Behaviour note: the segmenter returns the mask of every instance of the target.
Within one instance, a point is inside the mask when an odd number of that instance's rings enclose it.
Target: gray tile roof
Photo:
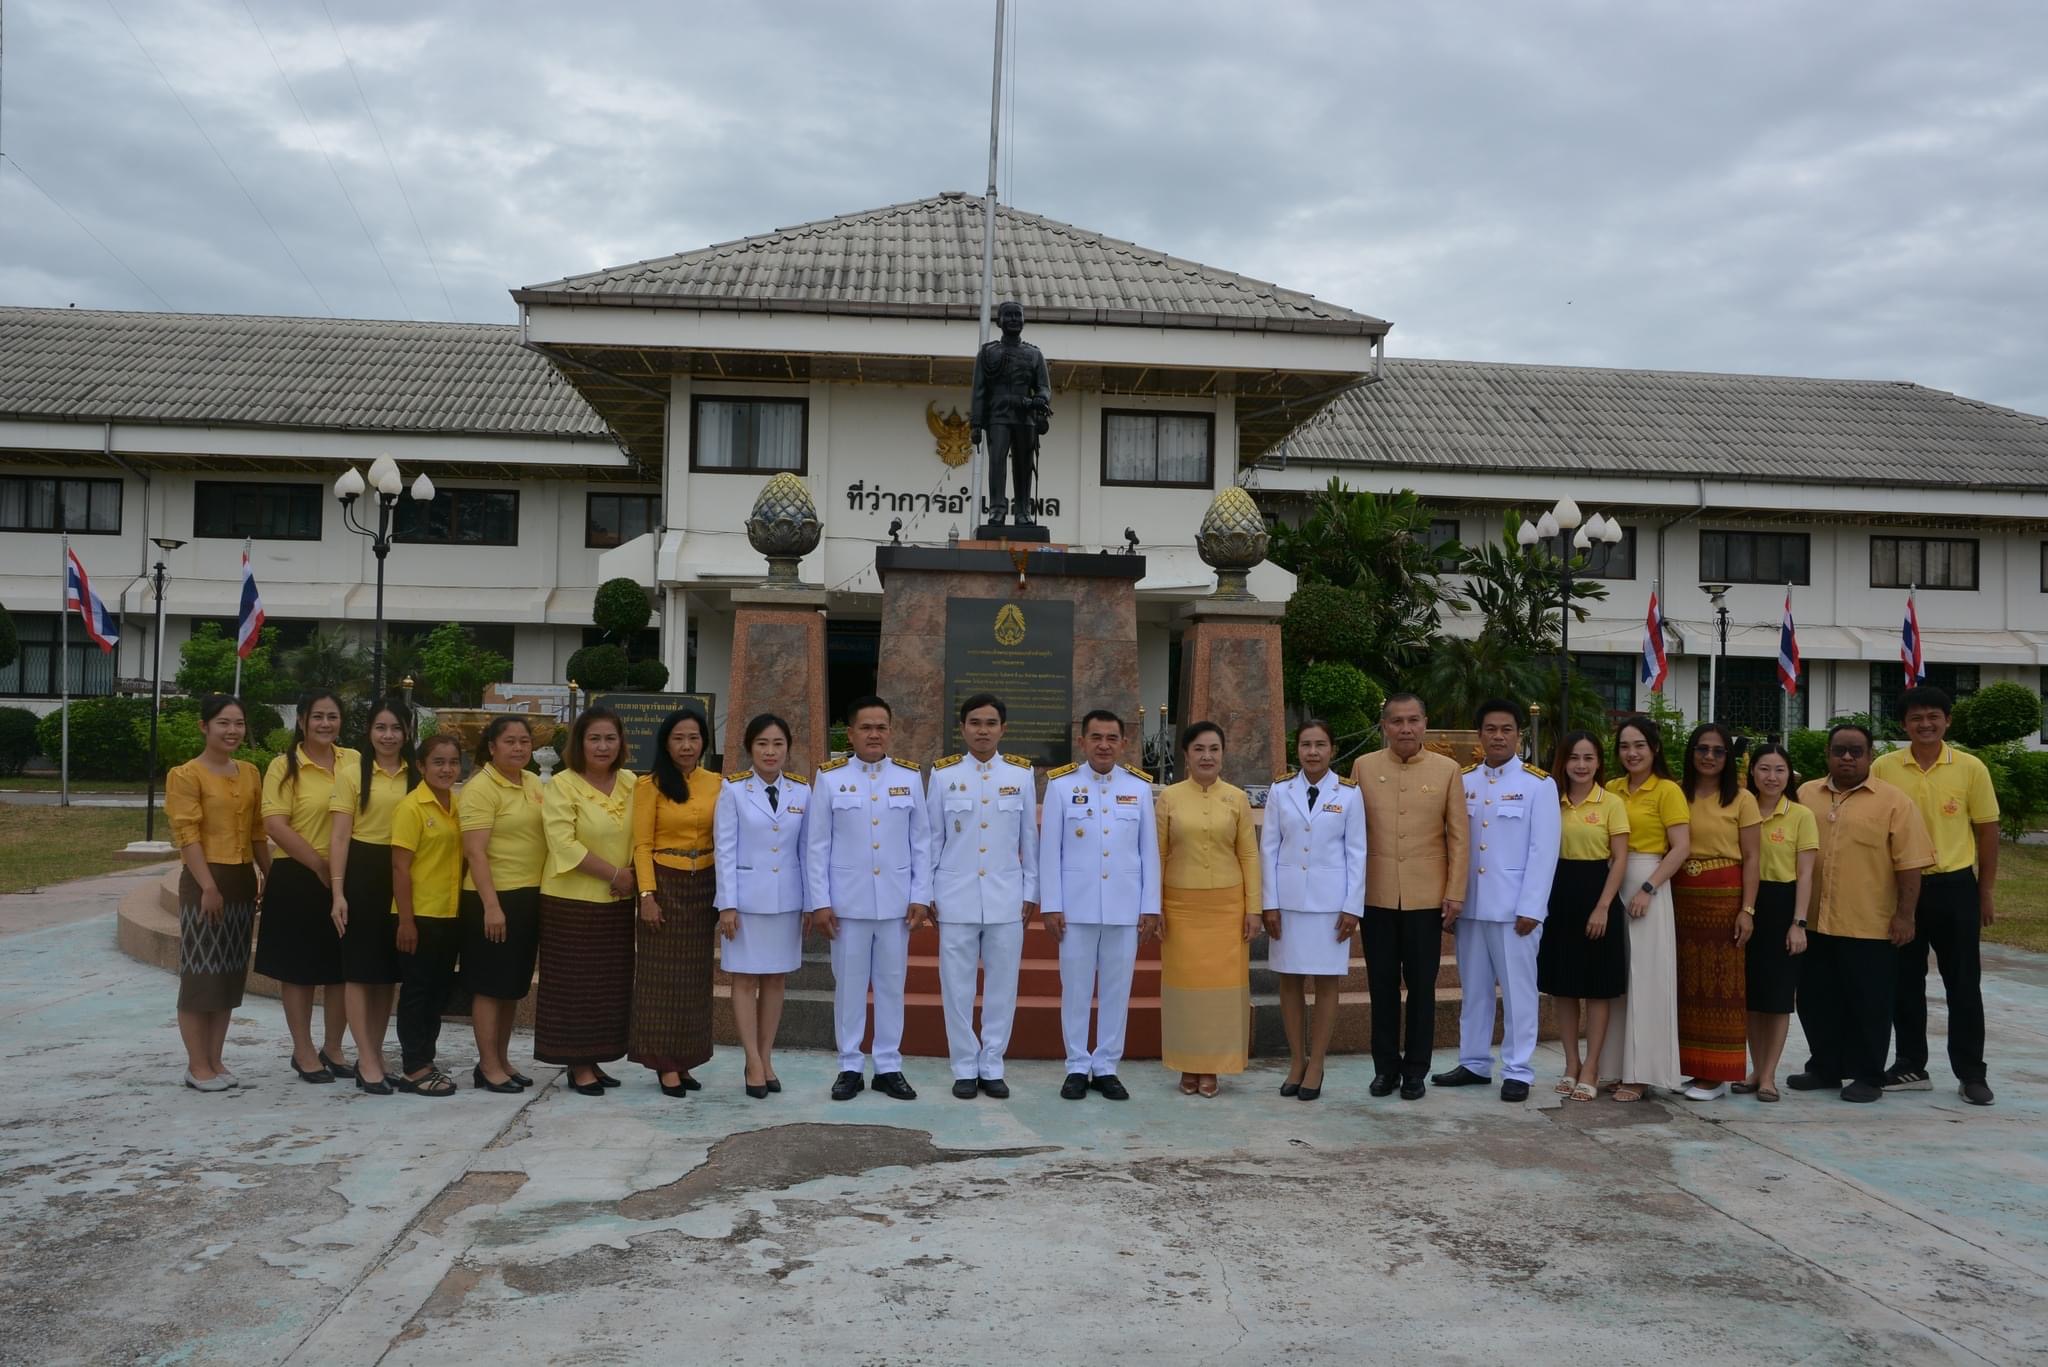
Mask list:
[[[977,318],[984,210],[981,199],[950,191],[930,198],[814,222],[680,254],[594,272],[513,291],[521,303],[591,303],[738,310],[789,310],[864,315]],[[1387,323],[1303,294],[1001,205],[997,208],[995,299],[1020,299],[1036,321],[1379,335]]]
[[[1914,487],[1938,484],[1992,490],[2048,490],[2048,419],[1910,383],[1388,358],[1381,383],[1347,393],[1287,440],[1283,459],[1368,467],[1612,474]]]
[[[606,436],[603,421],[545,358],[520,346],[518,329],[505,325],[0,307],[0,417],[374,431],[485,434],[541,438]]]

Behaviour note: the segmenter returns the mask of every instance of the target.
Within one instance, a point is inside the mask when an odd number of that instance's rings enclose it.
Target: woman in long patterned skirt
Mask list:
[[[670,714],[658,728],[651,772],[638,779],[633,808],[633,851],[640,898],[634,957],[635,969],[628,1059],[654,1071],[663,1093],[679,1098],[701,1086],[689,1073],[712,1056],[713,941],[717,925],[712,826],[721,783],[718,776],[701,773],[699,764],[708,746],[708,725],[702,713],[685,707]]]
[[[203,1092],[225,1091],[241,1084],[222,1060],[232,1012],[243,1001],[258,894],[258,870],[267,876],[271,858],[260,812],[262,781],[253,764],[233,758],[247,733],[243,705],[233,697],[214,693],[201,700],[199,712],[206,746],[200,756],[168,771],[164,807],[183,865],[179,880],[180,942],[179,1030],[189,1056],[184,1085]]]
[[[1685,759],[1682,783],[1690,807],[1691,855],[1672,883],[1677,933],[1678,1011],[1681,1067],[1689,1076],[1683,1093],[1691,1100],[1715,1100],[1747,1076],[1746,944],[1753,930],[1760,875],[1760,812],[1754,795],[1738,785],[1733,736],[1721,723],[1708,722],[1693,730]]]

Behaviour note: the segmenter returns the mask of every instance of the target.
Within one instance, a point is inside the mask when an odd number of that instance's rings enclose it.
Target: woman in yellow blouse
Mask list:
[[[714,939],[717,927],[712,823],[721,785],[719,775],[702,773],[698,766],[709,745],[708,723],[701,712],[686,707],[669,714],[658,728],[650,773],[638,779],[633,805],[633,854],[639,893],[639,921],[636,932],[629,1059],[655,1071],[664,1094],[680,1098],[700,1086],[689,1070],[711,1058]]]
[[[1680,1064],[1689,1077],[1684,1095],[1698,1101],[1718,1099],[1747,1075],[1744,947],[1751,935],[1759,878],[1759,813],[1755,797],[1737,784],[1737,755],[1730,730],[1711,721],[1695,729],[1688,744],[1683,783],[1689,802],[1691,846],[1689,859],[1673,881],[1677,950]]]
[[[1162,1063],[1181,1072],[1183,1094],[1217,1095],[1219,1074],[1244,1072],[1247,1060],[1250,1022],[1249,944],[1261,925],[1259,846],[1248,797],[1243,790],[1220,780],[1225,741],[1221,727],[1203,720],[1186,727],[1180,739],[1188,779],[1163,789],[1154,808],[1161,859],[1162,915],[1156,932],[1161,940],[1162,970],[1161,1003]]]
[[[586,1096],[601,1096],[607,1084],[618,1085],[598,1065],[625,1055],[630,1031],[634,940],[632,834],[635,778],[625,767],[623,724],[613,710],[596,706],[580,714],[572,728],[563,770],[545,785],[543,817],[547,848],[540,903],[540,977],[535,1016],[535,1058],[568,1066],[570,1088]]]
[[[333,806],[354,803],[360,763],[359,753],[336,743],[342,724],[342,704],[337,694],[320,689],[300,697],[291,747],[273,760],[264,779],[262,809],[267,836],[280,854],[265,884],[255,959],[255,971],[277,979],[293,1044],[292,1065],[303,1082],[323,1084],[355,1076],[355,1070],[342,1061],[346,1025],[340,940],[332,916],[334,878],[329,860]],[[312,1002],[317,988],[325,988],[325,1047],[315,1049],[311,1035]]]
[[[1603,763],[1599,740],[1584,730],[1567,733],[1558,749],[1561,847],[1538,954],[1538,990],[1551,995],[1558,1014],[1565,1066],[1555,1091],[1582,1103],[1596,1099],[1598,1067],[1609,1026],[1612,1001],[1626,994],[1628,978],[1627,940],[1618,897],[1628,861],[1629,818],[1624,800],[1601,786]],[[1582,1063],[1578,1046],[1582,1002],[1584,1009],[1586,1049]]]
[[[1754,1067],[1745,1081],[1734,1084],[1732,1091],[1755,1094],[1762,1103],[1780,1100],[1775,1079],[1794,1009],[1799,957],[1806,950],[1806,924],[1819,842],[1817,821],[1813,810],[1793,799],[1797,781],[1787,749],[1771,742],[1758,749],[1748,761],[1748,785],[1763,818],[1759,828],[1759,880],[1753,928],[1745,948],[1745,998],[1748,1044]]]
[[[1676,942],[1669,882],[1690,852],[1689,809],[1664,756],[1659,725],[1647,716],[1630,715],[1615,726],[1615,749],[1624,773],[1606,786],[1625,802],[1629,827],[1629,861],[1622,885],[1628,919],[1629,977],[1626,999],[1610,1008],[1609,1032],[1598,1072],[1602,1078],[1622,1080],[1613,1094],[1617,1102],[1640,1102],[1651,1086],[1674,1088],[1683,1080],[1678,1061]]]
[[[534,746],[527,718],[505,713],[493,718],[481,735],[475,769],[460,795],[459,818],[465,867],[459,909],[462,932],[461,964],[464,983],[473,994],[472,1018],[479,1060],[471,1075],[474,1088],[501,1093],[519,1092],[533,1081],[511,1067],[508,1054],[518,1003],[532,987],[538,946],[540,885],[547,852],[543,823],[543,789],[538,776],[526,770]]]
[[[399,803],[392,817],[391,850],[393,909],[398,923],[393,934],[402,976],[397,1003],[397,1026],[403,1070],[393,1081],[399,1092],[436,1097],[455,1094],[456,1083],[435,1065],[441,1019],[453,987],[462,938],[460,917],[462,842],[453,789],[462,769],[459,738],[444,732],[420,744],[416,766],[422,779]]]
[[[372,708],[368,726],[368,747],[361,755],[355,802],[344,803],[338,790],[331,811],[332,916],[340,936],[346,1013],[357,1051],[357,1087],[372,1094],[389,1095],[393,1090],[385,1073],[383,1049],[400,974],[392,882],[392,819],[401,801],[420,779],[413,762],[409,710],[388,701]]]
[[[180,1033],[189,1057],[184,1085],[205,1092],[224,1091],[240,1084],[222,1058],[232,1012],[243,1000],[258,893],[258,870],[267,875],[271,862],[260,811],[262,782],[253,764],[233,758],[246,734],[245,710],[236,698],[215,693],[203,698],[198,709],[205,743],[201,755],[168,771],[165,787],[165,812],[184,867],[179,878],[180,980],[177,1010]]]

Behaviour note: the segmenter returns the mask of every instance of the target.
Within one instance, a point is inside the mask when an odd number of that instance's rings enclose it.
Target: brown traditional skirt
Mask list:
[[[541,1062],[566,1065],[596,1063],[620,1059],[626,1052],[632,1007],[635,914],[631,899],[599,904],[544,895],[540,899],[539,974],[536,1003],[534,1057]]]
[[[252,934],[256,916],[257,882],[254,865],[225,865],[208,863],[225,905],[218,921],[201,911],[201,890],[189,869],[181,870],[179,882],[180,970],[177,1010],[197,1012],[231,1010],[242,1004],[249,966]]]
[[[711,1059],[714,940],[718,917],[714,907],[715,875],[711,868],[689,871],[656,865],[656,895],[664,922],[656,927],[635,916],[634,982],[629,1060],[656,1071],[685,1071]]]
[[[1743,872],[1739,860],[1695,873],[1681,870],[1672,880],[1677,946],[1678,1015],[1681,1070],[1688,1076],[1709,1084],[1744,1080],[1747,1070],[1745,951],[1733,942],[1735,923],[1740,910]]]

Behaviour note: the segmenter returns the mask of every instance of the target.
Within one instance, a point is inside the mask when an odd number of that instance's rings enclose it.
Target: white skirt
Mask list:
[[[1640,918],[1626,917],[1629,961],[1627,995],[1612,1015],[1598,1072],[1601,1077],[1675,1090],[1685,1079],[1680,1067],[1677,1011],[1675,910],[1668,883],[1657,890],[1646,914]],[[1664,856],[1631,851],[1620,899],[1626,905]]]
[[[763,914],[741,912],[736,916],[737,930],[732,939],[718,938],[722,966],[727,972],[755,975],[785,974],[796,971],[802,964],[802,912]]]
[[[1324,976],[1342,976],[1348,973],[1355,939],[1339,941],[1336,937],[1338,914],[1280,910],[1281,933],[1279,939],[1268,937],[1268,966],[1273,972],[1293,975]]]

